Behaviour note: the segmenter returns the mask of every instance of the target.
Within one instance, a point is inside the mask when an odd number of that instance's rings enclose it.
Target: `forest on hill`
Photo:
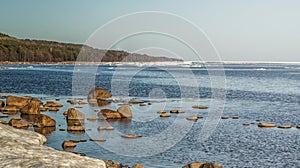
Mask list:
[[[51,41],[38,40],[20,39],[15,38],[2,33],[0,33],[0,62],[6,62],[4,61],[13,62],[66,62],[70,61],[97,62],[147,62],[170,61],[182,61],[174,58],[162,57],[156,57],[150,56],[143,54],[129,53],[125,51],[107,50],[103,50],[97,49],[84,45],[79,44],[63,43]],[[80,57],[77,56],[81,53]]]

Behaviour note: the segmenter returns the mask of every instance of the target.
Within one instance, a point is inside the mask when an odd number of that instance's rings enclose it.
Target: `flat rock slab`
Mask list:
[[[106,168],[104,161],[100,160],[77,155],[69,152],[58,151],[52,148],[41,145],[46,142],[45,136],[39,134],[34,132],[18,129],[8,126],[0,124],[0,146],[1,150],[0,155],[0,167],[4,168],[17,167],[76,167],[88,167],[95,168],[93,167],[102,168]]]

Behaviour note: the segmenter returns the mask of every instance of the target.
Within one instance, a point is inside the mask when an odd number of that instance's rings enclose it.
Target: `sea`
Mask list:
[[[286,63],[237,63],[193,62],[191,63],[132,63],[104,64],[100,65],[90,64],[63,65],[57,64],[36,64],[0,65],[3,69],[0,73],[0,89],[4,89],[6,93],[0,93],[1,99],[5,100],[5,96],[10,95],[23,96],[28,95],[44,101],[55,101],[65,105],[57,112],[42,112],[57,121],[56,129],[42,131],[48,139],[45,145],[63,151],[62,144],[64,140],[87,140],[87,142],[81,142],[70,152],[80,152],[90,157],[116,161],[129,167],[136,163],[155,168],[174,168],[181,167],[189,163],[201,161],[214,162],[226,167],[300,167],[300,129],[295,128],[300,122],[300,64]],[[105,108],[117,110],[120,106],[133,99],[143,101],[144,105],[132,104],[131,108],[133,116],[132,120],[114,120],[110,121],[102,120],[93,121],[85,120],[84,123],[86,131],[82,133],[75,133],[58,130],[67,128],[67,123],[63,113],[69,108],[75,108],[85,114],[86,118],[90,116],[97,116],[98,111]],[[103,107],[96,107],[88,104],[78,105],[67,104],[67,100],[72,99],[81,100],[87,102],[88,91],[95,86],[101,87],[111,92],[113,96],[111,104]],[[291,129],[269,128],[258,127],[259,122],[273,123],[277,125],[292,125]],[[161,118],[157,111],[162,110],[168,112],[177,108],[185,113],[173,114],[167,118]],[[125,134],[139,134],[142,138],[132,139],[121,138]],[[98,126],[112,126],[116,129],[111,131],[105,130],[98,131]],[[185,118],[194,115],[203,117],[194,122]],[[105,142],[88,141],[91,138],[101,138],[106,138]],[[207,109],[201,109],[191,108],[195,105],[209,106]],[[19,118],[19,114],[2,119]],[[228,119],[221,119],[221,116],[228,116]],[[31,127],[27,129],[34,131],[35,129]],[[250,125],[244,126],[244,122]],[[234,115],[237,119],[232,119]]]

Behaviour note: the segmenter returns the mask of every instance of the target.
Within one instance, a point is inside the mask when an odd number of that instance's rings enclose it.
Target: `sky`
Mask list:
[[[300,13],[300,1],[298,0],[198,0],[183,1],[177,0],[158,0],[144,1],[138,0],[124,1],[108,0],[110,1],[98,0],[88,0],[90,1],[76,0],[2,0],[0,4],[0,32],[1,32],[20,38],[38,39],[74,43],[85,43],[92,34],[100,27],[114,19],[134,12],[153,11],[158,11],[171,13],[186,19],[201,29],[207,36],[218,52],[222,60],[227,61],[268,61],[277,62],[281,61],[294,62],[300,62],[300,23],[299,19]],[[147,36],[129,40],[118,45],[118,49],[130,50],[126,47],[130,42],[130,46],[138,45],[141,41],[146,41],[152,38]],[[182,55],[189,55],[183,48],[181,52],[176,53]],[[164,40],[168,43],[176,44],[168,40]],[[141,48],[140,51],[146,51]]]

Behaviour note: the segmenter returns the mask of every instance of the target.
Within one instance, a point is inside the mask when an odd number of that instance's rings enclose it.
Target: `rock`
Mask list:
[[[201,116],[191,116],[185,119],[189,120],[196,121],[201,118],[204,118]]]
[[[80,142],[87,142],[87,140],[83,139],[81,139]]]
[[[46,137],[42,135],[35,132],[25,130],[21,129],[16,129],[10,126],[0,124],[0,147],[1,151],[0,153],[1,163],[1,167],[64,167],[80,167],[80,165],[84,165],[84,167],[89,167],[106,168],[105,162],[101,160],[97,159],[79,156],[69,152],[65,152],[56,150],[50,147],[42,146],[46,141]]]
[[[108,109],[102,109],[98,114],[99,117],[103,116],[107,119],[121,119],[122,117],[120,113],[119,112]]]
[[[161,115],[160,113],[160,117],[170,117],[171,115],[166,113],[162,113]]]
[[[176,114],[180,113],[184,113],[184,111],[175,109],[174,110],[170,110],[170,113],[178,113]]]
[[[139,106],[146,106],[146,104],[144,103],[140,103]]]
[[[193,162],[195,163],[191,163],[182,167],[183,168],[222,168],[224,167],[220,165],[212,162]]]
[[[68,126],[67,129],[68,133],[70,131],[75,131],[84,132],[85,130],[84,126],[80,125],[70,125],[72,126]]]
[[[141,138],[142,136],[134,134],[126,134],[121,136],[124,138],[131,138],[129,139]]]
[[[258,125],[258,127],[262,127],[273,128],[277,126],[274,124],[266,123],[260,122]]]
[[[123,167],[122,164],[121,164],[118,162],[114,162],[110,160],[106,160],[108,161],[105,161],[106,167],[109,168],[122,168]]]
[[[209,107],[205,106],[199,105],[196,105],[192,106],[192,108],[203,109],[207,109]]]
[[[0,123],[3,124],[7,125],[9,123],[7,121],[0,119]]]
[[[49,135],[53,133],[56,129],[56,127],[36,127],[35,126],[34,131],[43,135]]]
[[[6,105],[9,106],[15,106],[21,108],[27,105],[28,104],[28,100],[26,98],[13,96],[7,96],[6,99]]]
[[[67,100],[67,102],[73,105],[76,105],[78,103],[74,100]]]
[[[222,116],[221,119],[228,119],[230,117],[226,116]]]
[[[9,125],[17,128],[28,127],[29,127],[29,124],[26,122],[20,120],[22,119],[18,119],[12,118],[8,123]]]
[[[6,91],[7,90],[1,89],[0,88],[0,93],[5,93]],[[0,70],[3,70],[1,68],[0,66]]]
[[[84,113],[81,112],[73,108],[69,108],[67,112],[67,120],[84,120],[85,116]]]
[[[78,143],[81,141],[79,140],[70,140],[71,142]]]
[[[82,101],[78,101],[77,104],[82,105],[89,104],[86,102]]]
[[[48,110],[49,108],[42,107],[42,109],[40,106],[40,112],[44,112]]]
[[[293,127],[290,125],[280,125],[282,126],[278,126],[278,128],[285,129],[289,129]]]
[[[252,124],[248,123],[244,123],[243,126],[250,126]]]
[[[107,91],[102,88],[98,87],[93,88],[91,91],[90,91],[88,95],[88,99],[94,99],[101,100],[105,100],[113,96]]]
[[[22,108],[21,108],[20,112],[23,114],[33,115],[40,114],[40,106],[42,103],[42,102],[36,99],[32,99],[29,103]]]
[[[144,103],[144,101],[136,99],[132,99],[128,102],[131,104],[140,104]]]
[[[132,118],[132,113],[129,105],[124,105],[120,106],[117,110],[117,112],[119,112],[120,113],[122,118]]]
[[[55,107],[49,107],[48,111],[56,112],[59,111],[59,108]]]
[[[38,115],[34,123],[34,126],[39,127],[55,127],[56,125],[56,121],[50,117],[46,115],[42,114],[41,114],[39,115]]]
[[[0,111],[5,112],[11,112],[15,113],[19,111],[19,110],[20,109],[15,106],[8,106],[4,107],[0,107]]]
[[[62,145],[63,149],[65,149],[71,147],[73,148],[77,146],[76,145],[74,142],[70,141],[64,141]]]
[[[0,107],[4,107],[5,105],[4,101],[2,100],[0,100]]]
[[[62,115],[67,116],[68,115],[68,111],[66,111],[62,113],[64,114]]]
[[[49,107],[47,108],[54,107],[58,108],[63,107],[63,105],[59,103],[51,101],[47,101],[45,105],[43,106],[45,107]]]
[[[232,119],[239,119],[239,116],[233,116]]]
[[[114,130],[114,127],[110,126],[106,127],[100,126],[98,128],[99,131],[104,130]]]
[[[89,120],[93,121],[97,120],[97,117],[95,116],[91,116],[86,119]]]
[[[142,165],[138,164],[135,164],[131,167],[134,168],[146,168]]]
[[[91,138],[90,141],[104,142],[107,140],[104,138]]]
[[[299,123],[296,127],[296,128],[300,129],[300,125]]]
[[[158,114],[162,114],[167,112],[163,110],[162,110],[157,111]]]

